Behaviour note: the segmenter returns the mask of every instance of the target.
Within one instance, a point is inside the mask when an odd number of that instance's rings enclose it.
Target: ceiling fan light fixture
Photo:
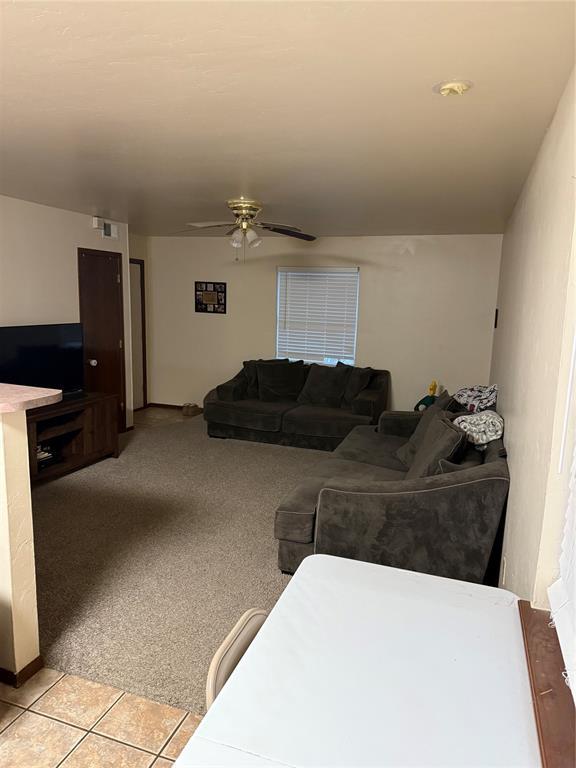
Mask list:
[[[257,220],[258,215],[262,209],[262,204],[258,201],[244,197],[228,200],[228,206],[234,216],[234,220],[230,222],[211,221],[201,222],[190,222],[187,226],[197,229],[216,229],[227,228],[225,234],[232,246],[238,249],[245,247],[247,242],[249,247],[257,247],[263,243],[258,231],[262,230],[308,242],[316,240],[315,236],[305,233],[299,228],[291,225],[271,223]]]
[[[258,235],[251,227],[246,230],[246,239],[248,243],[249,247],[258,247],[262,242],[261,238]]]
[[[243,244],[244,235],[244,231],[239,226],[233,233],[230,239],[230,243],[233,247],[237,248],[241,248]]]

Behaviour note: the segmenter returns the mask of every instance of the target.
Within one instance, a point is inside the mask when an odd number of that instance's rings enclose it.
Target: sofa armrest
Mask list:
[[[246,390],[247,384],[245,375],[243,369],[230,380],[216,387],[217,394],[219,399],[225,401],[235,401],[245,399],[246,395]]]
[[[391,435],[409,438],[416,428],[422,415],[421,411],[383,411],[379,418],[377,431],[387,435]]]
[[[374,389],[365,389],[358,394],[356,398],[353,399],[351,404],[353,413],[360,415],[369,416],[372,424],[376,424],[381,413],[386,406],[387,392],[382,390]]]
[[[315,552],[328,554],[468,581],[481,582],[484,577],[507,496],[509,479],[506,462],[502,461],[454,473],[405,481],[374,482],[327,480],[319,495],[316,517]]]

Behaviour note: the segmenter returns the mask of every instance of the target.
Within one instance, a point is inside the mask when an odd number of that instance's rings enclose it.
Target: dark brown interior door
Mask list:
[[[80,310],[80,320],[83,326],[84,337],[85,389],[90,392],[117,394],[119,401],[119,430],[126,429],[125,413],[125,374],[122,269],[121,253],[85,249],[78,249],[79,298]]]

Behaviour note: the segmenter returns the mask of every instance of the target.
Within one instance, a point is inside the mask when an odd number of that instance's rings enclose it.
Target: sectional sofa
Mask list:
[[[275,519],[275,536],[278,540],[278,565],[283,572],[294,573],[303,558],[312,553],[324,553],[474,582],[494,582],[497,578],[500,538],[509,483],[509,473],[502,439],[491,442],[484,451],[479,451],[466,442],[466,436],[453,422],[454,415],[446,398],[424,412],[383,412],[377,426],[361,425],[354,428],[329,457],[316,463],[307,475],[279,505]]]

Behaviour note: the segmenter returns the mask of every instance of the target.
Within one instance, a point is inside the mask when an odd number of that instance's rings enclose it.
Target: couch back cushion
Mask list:
[[[351,370],[350,366],[338,366],[334,367],[315,364],[312,364],[304,386],[298,397],[298,403],[305,405],[311,405],[337,408],[341,406]]]
[[[256,363],[258,382],[258,396],[261,401],[270,402],[279,402],[296,401],[303,387],[306,375],[306,370],[303,361],[291,362],[286,362],[276,365],[271,365],[267,362]]]
[[[367,388],[374,373],[374,369],[370,367],[361,368],[354,366],[349,366],[338,361],[337,367],[344,367],[349,369],[349,374],[343,397],[343,404],[348,407],[351,406],[352,402],[363,390]]]
[[[287,358],[283,359],[267,359],[249,360],[243,362],[243,368],[246,379],[246,399],[259,399],[259,387],[257,369],[258,364],[276,365],[277,364],[285,364],[290,361]]]
[[[435,402],[435,403],[423,411],[415,430],[407,442],[396,451],[396,456],[404,465],[408,469],[411,465],[415,455],[423,440],[429,425],[436,415],[442,412],[446,403],[451,400],[451,396],[445,390]]]
[[[434,407],[435,406],[442,410],[447,410],[447,406],[452,402],[453,398],[447,390],[443,390],[434,403]]]
[[[414,456],[410,467],[406,475],[406,479],[425,477],[433,475],[437,472],[440,460],[445,459],[452,462],[458,462],[465,450],[467,441],[466,433],[454,424],[452,420],[446,416],[446,412],[441,412],[434,415],[429,423],[424,436]]]
[[[468,443],[465,448],[460,460],[456,463],[443,458],[439,460],[439,464],[437,469],[436,474],[444,474],[465,469],[469,469],[482,465],[484,460],[483,452],[479,451],[475,447]]]
[[[481,452],[483,457],[483,462],[487,463],[507,458],[507,451],[504,445],[502,438],[499,438],[487,444],[486,448]]]

